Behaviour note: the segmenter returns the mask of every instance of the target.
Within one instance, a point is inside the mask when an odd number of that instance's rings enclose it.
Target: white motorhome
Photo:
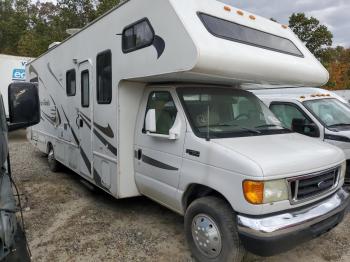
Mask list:
[[[350,183],[350,107],[346,100],[341,97],[337,94],[320,88],[280,88],[282,89],[250,90],[264,102],[277,117],[285,127],[302,134],[320,139],[326,142],[337,146],[343,150],[347,159],[347,170],[345,182],[348,186]]]
[[[328,81],[328,73],[289,29],[271,21],[212,0],[131,0],[125,2],[27,65],[28,80],[38,81],[42,113],[42,123],[28,130],[28,138],[41,151],[47,153],[50,167],[55,171],[58,162],[73,170],[89,181],[117,198],[124,198],[144,195],[185,216],[185,230],[189,246],[194,256],[200,261],[239,261],[247,250],[262,255],[269,255],[286,250],[300,242],[317,236],[337,225],[342,219],[350,198],[342,188],[345,171],[345,156],[340,149],[280,127],[280,122],[257,97],[241,88],[242,83],[264,83],[300,85],[319,85]]]
[[[9,115],[8,106],[8,87],[12,82],[25,81],[26,77],[25,76],[25,65],[33,58],[0,54],[0,90],[3,95],[6,117],[10,116]]]

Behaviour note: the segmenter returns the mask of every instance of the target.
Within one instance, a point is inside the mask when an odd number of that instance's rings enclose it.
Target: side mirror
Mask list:
[[[295,132],[312,137],[318,137],[319,135],[319,131],[317,125],[313,123],[307,125],[305,119],[293,119],[292,122],[292,130]]]
[[[156,110],[154,109],[149,109],[146,115],[145,124],[146,133],[147,132],[156,132]]]
[[[9,120],[8,127],[9,131],[13,131],[19,129],[28,127],[40,123],[40,105],[37,84],[33,83],[23,82],[9,84],[8,91],[9,115]]]

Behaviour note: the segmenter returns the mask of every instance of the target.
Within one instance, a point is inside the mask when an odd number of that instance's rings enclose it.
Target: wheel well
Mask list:
[[[53,146],[51,142],[48,142],[47,145],[46,153],[48,154],[51,148],[53,148]]]
[[[202,197],[209,196],[215,196],[224,200],[225,200],[228,204],[229,202],[222,194],[215,190],[209,187],[203,185],[197,184],[193,184],[189,186],[184,194],[182,202],[184,211],[185,211],[192,202],[197,199]]]

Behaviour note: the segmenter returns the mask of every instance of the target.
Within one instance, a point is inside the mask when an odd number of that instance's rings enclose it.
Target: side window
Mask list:
[[[274,103],[270,105],[270,109],[281,122],[283,126],[296,132],[313,137],[319,137],[319,131],[316,125],[296,106],[291,104],[283,103]]]
[[[311,123],[309,119],[307,119],[303,113],[296,107],[292,105],[288,104],[271,104],[270,109],[286,128],[292,129],[292,125],[293,119],[303,119],[307,124]]]
[[[97,100],[98,104],[110,104],[112,100],[112,59],[111,50],[110,52],[109,50],[99,54],[97,57],[97,91]]]
[[[155,109],[156,113],[156,133],[159,134],[169,135],[169,131],[174,124],[177,114],[177,110],[174,102],[169,92],[161,91],[155,91],[157,92],[152,92],[149,96],[146,111],[146,115],[149,109]]]
[[[82,72],[81,73],[81,103],[82,107],[89,107],[89,96],[90,98],[89,89],[89,72],[90,71],[86,70]]]
[[[67,96],[75,96],[76,92],[76,74],[74,69],[73,69],[66,72],[66,90]]]
[[[122,38],[122,49],[124,53],[128,53],[145,47],[149,46],[153,43],[154,35],[154,31],[148,19],[142,19],[142,20],[131,25],[126,27],[123,31]]]

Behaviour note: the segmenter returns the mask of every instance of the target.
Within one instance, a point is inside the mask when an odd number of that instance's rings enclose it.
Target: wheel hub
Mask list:
[[[221,235],[218,227],[212,218],[204,214],[199,214],[193,218],[192,223],[192,236],[195,243],[198,249],[205,255],[211,258],[217,257],[220,253],[222,248]]]

